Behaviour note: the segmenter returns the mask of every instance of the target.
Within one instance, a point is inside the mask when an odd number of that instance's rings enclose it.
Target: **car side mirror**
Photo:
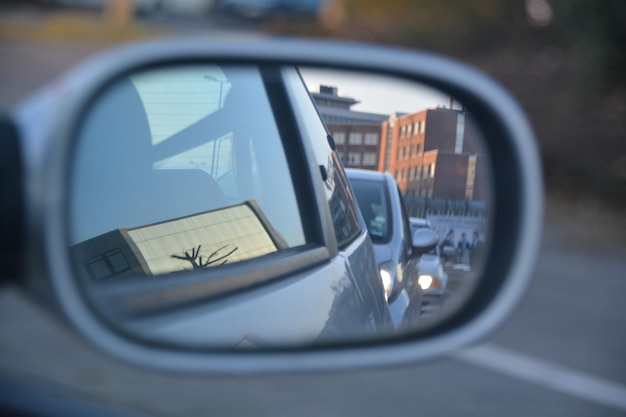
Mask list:
[[[97,56],[63,77],[56,85],[24,102],[13,114],[23,155],[25,219],[22,287],[60,312],[78,332],[108,353],[140,365],[183,372],[239,373],[338,369],[426,360],[479,340],[502,324],[518,303],[530,281],[539,248],[542,219],[541,169],[532,128],[513,98],[488,77],[460,63],[428,53],[377,46],[294,39],[214,42],[203,39],[138,43]],[[479,232],[481,262],[473,264],[461,255],[456,261],[464,267],[455,269],[469,285],[435,320],[422,320],[417,282],[393,307],[387,301],[384,286],[405,279],[395,263],[376,261],[374,240],[386,241],[399,222],[389,221],[390,208],[377,195],[359,208],[344,171],[346,165],[392,173],[404,195],[408,215],[427,219],[433,230],[417,230],[410,238],[415,250],[425,254],[454,229],[457,234]],[[399,328],[392,323],[391,310],[400,308],[411,324]],[[424,258],[422,273],[451,266],[442,260],[427,265]],[[392,106],[380,109],[359,110],[358,101]]]
[[[436,247],[439,241],[439,237],[435,232],[430,229],[426,228],[422,228],[414,231],[412,236],[412,240],[413,254],[417,256],[421,255],[430,251]]]

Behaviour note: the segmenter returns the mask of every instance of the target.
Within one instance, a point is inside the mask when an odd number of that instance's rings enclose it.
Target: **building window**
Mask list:
[[[367,166],[375,166],[376,164],[376,153],[372,152],[366,152],[364,153],[363,154],[363,158],[362,165]]]
[[[379,134],[375,133],[367,133],[365,134],[364,143],[366,145],[378,145],[379,139]]]
[[[346,144],[345,143],[345,132],[336,132],[332,134],[335,144],[340,145]]]
[[[401,138],[406,138],[412,135],[411,134],[412,125],[406,125],[401,127]]]
[[[362,145],[363,141],[363,133],[357,132],[351,132],[349,136],[349,144],[352,145]]]
[[[456,133],[455,150],[455,154],[460,154],[463,150],[464,135],[465,127],[465,116],[463,113],[459,113],[457,119]]]
[[[476,155],[471,155],[468,160],[468,166],[466,183],[466,187],[465,198],[469,200],[473,199],[474,189],[476,170],[476,162],[477,160]]]
[[[432,164],[426,165],[423,168],[423,173],[422,177],[425,179],[427,178],[431,178],[435,176],[435,165],[433,162]]]
[[[91,276],[96,279],[101,279],[117,275],[130,270],[130,266],[120,250],[114,250],[114,251],[106,253],[91,259],[86,262],[86,266]]]
[[[348,154],[347,165],[360,165],[361,163],[361,154],[357,152],[349,152]]]

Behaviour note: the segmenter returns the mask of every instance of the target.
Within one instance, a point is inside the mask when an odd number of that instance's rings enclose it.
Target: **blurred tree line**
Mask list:
[[[475,66],[492,76],[512,92],[529,115],[539,139],[548,191],[572,198],[626,205],[626,23],[626,0],[331,0],[326,2],[317,23],[307,25],[295,19],[278,17],[265,23],[265,30],[364,41],[423,49],[451,56]]]

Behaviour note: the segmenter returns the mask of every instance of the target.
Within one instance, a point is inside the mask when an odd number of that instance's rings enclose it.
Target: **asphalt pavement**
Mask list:
[[[598,202],[580,201],[563,201],[551,193],[548,200],[545,233],[535,278],[521,306],[501,329],[484,343],[432,362],[383,369],[321,374],[235,377],[229,376],[190,376],[160,373],[133,367],[102,354],[72,332],[58,319],[13,288],[0,289],[0,374],[52,383],[88,397],[116,403],[155,415],[176,416],[222,415],[287,416],[372,416],[376,415],[471,416],[626,416],[626,315],[624,309],[626,294],[626,223],[623,214],[610,212]],[[11,107],[22,97],[79,60],[103,47],[99,42],[50,42],[0,40],[0,105]]]

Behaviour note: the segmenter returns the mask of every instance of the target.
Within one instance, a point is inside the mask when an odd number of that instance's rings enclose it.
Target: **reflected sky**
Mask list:
[[[317,93],[320,85],[324,85],[337,87],[339,96],[354,98],[360,102],[352,107],[352,110],[357,111],[385,114],[391,114],[395,112],[406,113],[411,113],[428,108],[434,108],[440,106],[448,106],[450,97],[438,90],[410,81],[406,81],[396,78],[377,75],[374,77],[370,74],[361,74],[354,72],[337,71],[300,67],[301,73],[310,91]]]

